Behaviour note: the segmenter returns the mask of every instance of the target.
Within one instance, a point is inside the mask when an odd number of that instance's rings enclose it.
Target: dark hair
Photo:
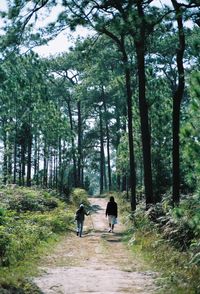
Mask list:
[[[114,202],[114,197],[112,195],[110,198],[111,203],[112,202]]]

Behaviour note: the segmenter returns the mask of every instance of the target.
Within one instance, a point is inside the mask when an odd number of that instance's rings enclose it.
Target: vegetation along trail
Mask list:
[[[90,200],[94,213],[86,218],[84,226],[84,233],[81,239],[74,232],[67,236],[55,249],[53,253],[46,257],[41,261],[43,273],[40,277],[35,278],[35,282],[43,293],[63,293],[67,294],[74,293],[100,293],[104,294],[109,293],[155,293],[156,289],[154,281],[156,273],[142,270],[143,266],[141,261],[137,260],[128,249],[126,245],[122,242],[123,232],[124,228],[122,224],[118,224],[113,234],[107,232],[107,220],[105,216],[106,199],[102,198],[91,198]]]

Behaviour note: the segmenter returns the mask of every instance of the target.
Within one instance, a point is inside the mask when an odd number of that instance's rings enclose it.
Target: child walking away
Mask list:
[[[75,219],[77,223],[77,236],[81,237],[82,236],[83,228],[84,221],[85,217],[85,215],[89,215],[89,212],[86,212],[83,204],[81,204],[79,208],[76,212]]]
[[[109,228],[109,232],[113,232],[114,230],[114,226],[117,222],[118,210],[117,203],[115,201],[113,195],[112,197],[111,195],[110,200],[107,204],[106,210],[105,214],[107,218],[108,215]]]

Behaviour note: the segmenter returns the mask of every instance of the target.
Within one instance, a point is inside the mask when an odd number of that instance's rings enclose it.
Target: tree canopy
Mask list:
[[[0,47],[0,100],[1,180],[3,184],[36,185],[57,189],[61,194],[67,195],[72,187],[86,188],[91,194],[114,190],[126,191],[131,203],[131,207],[133,211],[140,200],[144,198],[147,206],[158,202],[170,191],[172,205],[180,203],[181,195],[198,189],[199,169],[199,124],[198,120],[200,79],[199,74],[200,30],[199,1],[160,1],[160,5],[154,1],[132,0],[120,1],[110,0],[100,1],[12,0],[6,0],[7,8],[0,13],[2,24]],[[47,43],[61,32],[67,29],[75,30],[82,26],[91,31],[91,35],[84,38],[77,38],[73,45],[63,54],[44,58],[35,53],[34,48]],[[43,18],[52,13],[58,14],[52,21],[46,21],[44,26],[39,27]]]

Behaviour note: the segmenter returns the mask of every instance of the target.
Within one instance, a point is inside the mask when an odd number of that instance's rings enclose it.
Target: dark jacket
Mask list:
[[[85,210],[84,208],[79,208],[76,212],[76,217],[75,217],[77,221],[81,221],[80,222],[84,221],[85,215],[89,215],[88,214]]]
[[[106,212],[106,216],[108,215],[112,215],[116,217],[117,217],[118,213],[117,203],[115,202],[110,201],[107,203]]]

